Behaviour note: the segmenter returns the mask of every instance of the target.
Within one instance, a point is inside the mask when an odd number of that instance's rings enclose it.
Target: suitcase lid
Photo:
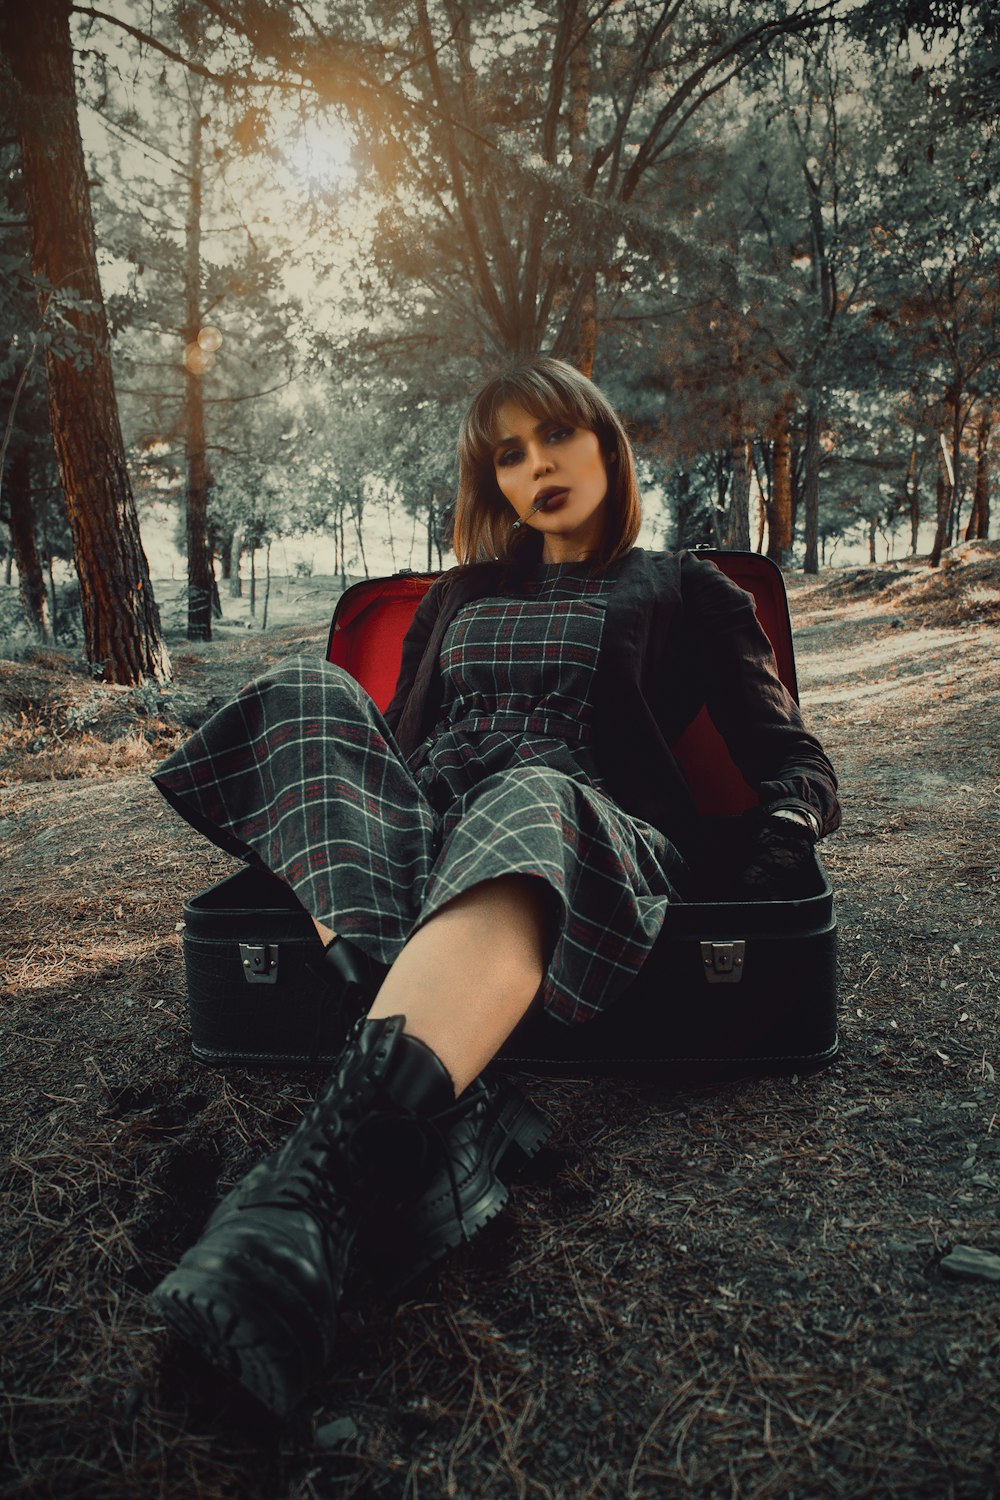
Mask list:
[[[349,587],[338,601],[334,611],[327,647],[327,660],[343,668],[364,687],[382,712],[387,707],[394,692],[400,669],[403,639],[418,605],[439,574],[398,573],[387,577],[365,579]]]
[[[327,660],[347,670],[369,693],[381,711],[385,709],[393,695],[400,668],[403,639],[419,602],[440,573],[405,573],[363,580],[347,589],[336,605],[328,639]],[[699,811],[706,814],[737,814],[756,804],[757,798],[732,761],[725,745],[704,709],[671,747],[687,779]],[[782,572],[770,559],[753,552],[694,549],[701,559],[709,561],[754,597],[757,616],[774,650],[779,678],[797,702],[798,698],[790,619]]]

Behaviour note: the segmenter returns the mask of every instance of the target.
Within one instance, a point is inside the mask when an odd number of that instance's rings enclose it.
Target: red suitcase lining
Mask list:
[[[347,589],[335,608],[326,659],[350,672],[383,711],[392,697],[399,671],[403,639],[418,604],[438,574],[412,574],[365,580]],[[704,708],[672,747],[691,788],[699,813],[733,816],[756,804],[757,798],[734,763]],[[704,551],[699,554],[754,596],[757,616],[774,649],[779,677],[797,702],[797,688],[791,630],[783,579],[777,565],[757,553]]]

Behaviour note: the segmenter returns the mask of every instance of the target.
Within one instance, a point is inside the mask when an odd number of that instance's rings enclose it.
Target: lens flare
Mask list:
[[[201,349],[211,354],[216,352],[220,348],[223,341],[223,335],[220,329],[213,325],[205,325],[199,332],[197,342]]]
[[[193,375],[202,375],[212,368],[215,362],[215,356],[213,352],[207,351],[196,342],[192,342],[186,346],[184,353],[184,361],[186,369]]]

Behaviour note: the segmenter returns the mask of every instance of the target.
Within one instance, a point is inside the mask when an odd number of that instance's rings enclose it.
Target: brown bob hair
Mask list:
[[[551,357],[538,357],[517,364],[493,376],[476,394],[461,425],[458,443],[459,479],[453,546],[460,563],[467,564],[496,559],[509,562],[537,561],[543,546],[543,536],[527,524],[513,530],[513,511],[497,485],[494,464],[499,409],[506,404],[516,405],[537,418],[593,431],[597,435],[608,476],[604,531],[593,560],[596,570],[607,566],[632,548],[641,526],[641,508],[632,449],[621,420],[596,385],[569,364]]]

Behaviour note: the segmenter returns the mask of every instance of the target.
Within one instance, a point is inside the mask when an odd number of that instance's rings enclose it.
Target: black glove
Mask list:
[[[815,868],[813,853],[816,837],[811,828],[786,818],[770,817],[764,822],[753,845],[750,861],[737,878],[735,892],[737,899],[760,901],[793,899],[810,895],[815,884],[812,874]]]

